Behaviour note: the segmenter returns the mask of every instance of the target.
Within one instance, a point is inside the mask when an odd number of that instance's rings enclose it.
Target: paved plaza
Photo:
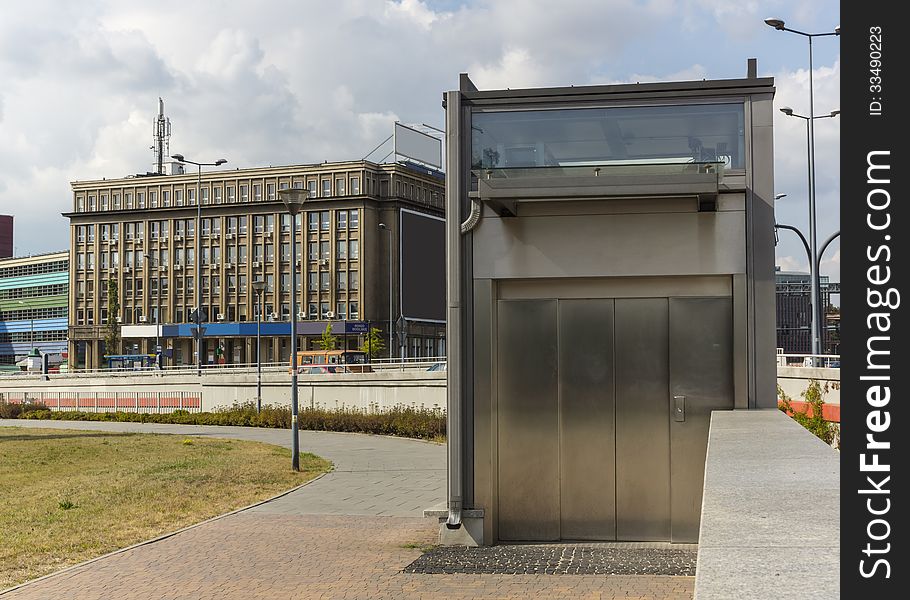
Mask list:
[[[303,431],[300,435],[300,449],[332,460],[336,469],[316,481],[276,500],[186,530],[156,542],[143,545],[61,572],[2,595],[2,599],[111,599],[402,598],[558,598],[691,599],[694,577],[645,575],[584,575],[430,574],[402,572],[422,554],[418,548],[435,542],[437,523],[421,517],[423,509],[439,503],[445,496],[445,446],[418,441],[367,435]],[[288,430],[123,423],[0,420],[0,426],[46,427],[117,432],[169,433],[252,440],[287,446],[291,445]]]

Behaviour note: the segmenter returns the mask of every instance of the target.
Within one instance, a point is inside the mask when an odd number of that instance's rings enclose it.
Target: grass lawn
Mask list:
[[[269,497],[314,478],[332,467],[328,461],[311,454],[301,454],[301,473],[290,470],[290,450],[256,442],[192,438],[182,436],[0,427],[0,590],[59,569],[209,518]]]

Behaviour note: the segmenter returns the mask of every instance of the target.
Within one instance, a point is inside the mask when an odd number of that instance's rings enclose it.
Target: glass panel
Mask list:
[[[475,112],[472,116],[472,167],[477,168],[546,167],[604,164],[723,162],[727,168],[744,169],[744,116],[742,103],[697,105],[651,106],[498,112]]]

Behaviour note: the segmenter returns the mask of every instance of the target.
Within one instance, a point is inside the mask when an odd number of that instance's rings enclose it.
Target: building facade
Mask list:
[[[0,260],[0,369],[14,369],[17,361],[31,353],[36,349],[42,353],[54,355],[56,364],[67,349],[67,331],[69,268],[69,252],[57,252],[40,255]]]
[[[10,215],[0,215],[0,259],[13,257],[14,252],[14,218]]]
[[[72,183],[71,242],[70,356],[72,368],[103,368],[105,354],[154,353],[159,346],[166,366],[195,364],[192,316],[197,285],[201,283],[201,304],[206,313],[202,362],[250,363],[256,360],[257,317],[261,318],[262,362],[286,361],[290,355],[291,268],[296,268],[300,349],[312,348],[327,326],[347,348],[359,347],[369,326],[389,331],[389,266],[396,267],[401,209],[442,216],[444,183],[440,174],[414,165],[360,161],[132,177]],[[409,323],[407,354],[436,355],[443,346],[444,326],[433,323]],[[297,218],[297,256],[291,259],[291,220],[277,192],[291,187],[308,189],[311,197]],[[118,348],[104,347],[109,319],[118,319],[121,342]],[[392,323],[398,318],[398,277],[392,277]],[[266,283],[260,306],[251,284],[259,279]],[[120,305],[112,315],[109,299]]]
[[[812,354],[811,325],[811,295],[810,274],[802,272],[790,272],[777,269],[775,274],[776,284],[777,345],[786,354]],[[827,307],[832,305],[830,296],[840,294],[840,283],[830,282],[829,276],[819,275],[819,291],[822,305],[825,309],[824,318],[819,319],[823,326],[820,336],[820,343],[823,354],[839,354],[839,319],[828,318]]]

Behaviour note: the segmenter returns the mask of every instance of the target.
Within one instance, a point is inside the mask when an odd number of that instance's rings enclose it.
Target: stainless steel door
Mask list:
[[[557,304],[555,300],[501,300],[497,302],[498,323],[498,446],[499,540],[543,541],[559,539],[559,461],[557,392]]]
[[[666,298],[615,299],[616,431],[616,486],[617,540],[670,540],[670,442],[668,400],[668,302]]]
[[[560,538],[573,540],[615,540],[615,474],[613,328],[613,301],[601,299],[573,299],[558,301],[558,345],[559,349],[558,380],[559,400]]]
[[[696,542],[698,538],[708,431],[711,410],[733,409],[734,397],[732,351],[732,303],[730,298],[670,298],[669,303],[669,361],[671,413],[670,425],[671,438],[671,541],[676,542]]]

